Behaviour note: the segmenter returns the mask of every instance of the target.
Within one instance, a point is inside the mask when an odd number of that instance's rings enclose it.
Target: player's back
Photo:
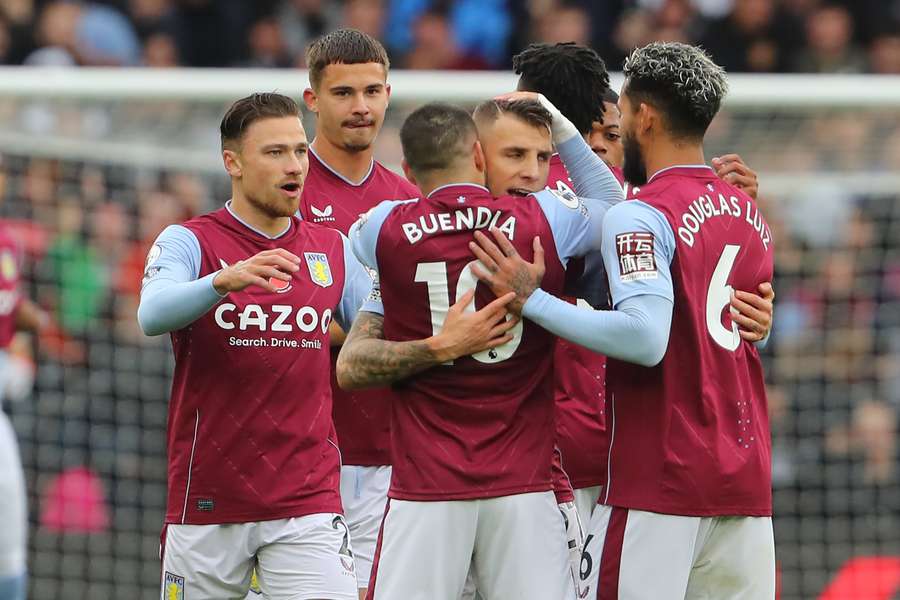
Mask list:
[[[529,321],[522,321],[512,330],[513,340],[500,347],[430,369],[396,386],[399,394],[392,416],[394,473],[391,496],[406,499],[457,499],[498,496],[550,489],[550,460],[553,442],[552,336]],[[507,236],[526,261],[533,258],[532,239],[540,235],[548,265],[541,287],[554,295],[561,293],[564,273],[548,220],[535,196],[492,198],[485,188],[471,184],[441,187],[426,198],[396,205],[381,225],[376,252],[385,315],[384,330],[386,339],[402,341],[426,338],[440,331],[450,305],[475,286],[476,292],[473,309],[482,307],[495,298],[484,284],[477,285],[471,268],[475,261],[469,246],[474,230],[494,226]]]
[[[675,299],[668,348],[662,362],[651,369],[609,359],[607,423],[611,424],[610,471],[605,503],[657,512],[698,516],[771,514],[770,447],[764,380],[758,352],[752,344],[742,341],[729,315],[730,289],[755,290],[759,284],[772,279],[773,251],[770,230],[752,198],[717,178],[710,168],[677,167],[661,171],[637,191],[635,199],[660,212],[674,237],[674,256],[670,265]],[[621,232],[614,241],[619,263],[618,275],[624,282],[657,277],[653,244],[666,243],[645,232]]]

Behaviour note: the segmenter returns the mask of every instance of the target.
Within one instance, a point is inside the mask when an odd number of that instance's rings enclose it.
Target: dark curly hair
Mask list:
[[[584,135],[589,132],[594,121],[602,121],[604,97],[609,89],[609,77],[604,60],[592,49],[569,42],[553,44],[532,44],[512,58],[514,71],[520,75],[518,90],[538,92],[546,96]]]

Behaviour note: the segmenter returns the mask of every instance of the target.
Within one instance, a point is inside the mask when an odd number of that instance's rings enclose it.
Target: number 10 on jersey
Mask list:
[[[451,302],[446,262],[440,262],[418,263],[414,282],[427,284],[433,336],[438,334],[443,327],[450,305],[456,302],[460,296],[475,288],[478,282],[472,271],[472,266],[478,264],[484,271],[488,270],[476,260],[470,262],[463,268],[457,281],[456,292]],[[509,359],[515,352],[521,341],[523,329],[523,324],[521,320],[509,332],[513,337],[509,342],[492,349],[473,354],[472,358],[483,363],[496,363]],[[475,312],[475,305],[474,301],[465,308],[470,312]],[[507,320],[511,318],[511,314],[506,316]]]

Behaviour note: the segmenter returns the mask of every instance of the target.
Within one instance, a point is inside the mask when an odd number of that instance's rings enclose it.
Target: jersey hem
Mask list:
[[[771,506],[763,508],[757,507],[731,506],[702,508],[673,505],[650,505],[639,502],[618,501],[613,499],[600,503],[615,507],[676,516],[699,517],[772,517],[773,513]]]
[[[398,490],[392,487],[388,493],[388,498],[407,501],[439,501],[462,500],[475,500],[539,492],[553,492],[552,484],[548,481],[547,483],[529,486],[521,486],[478,492],[469,491],[451,492],[418,492]]]
[[[206,516],[207,515],[188,514],[182,522],[180,514],[174,515],[167,514],[164,523],[168,525],[204,525],[244,523],[275,520],[280,519],[302,517],[314,514],[325,513],[343,514],[343,509],[340,500],[331,502],[312,505],[299,505],[279,511],[271,512],[262,512],[258,511],[242,513],[222,513]]]
[[[382,454],[362,454],[356,455],[342,453],[342,466],[361,466],[368,467],[391,466],[390,456]]]

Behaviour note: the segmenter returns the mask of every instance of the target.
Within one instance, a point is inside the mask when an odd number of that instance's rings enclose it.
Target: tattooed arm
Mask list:
[[[425,339],[409,341],[388,341],[384,339],[384,316],[373,312],[361,311],[357,316],[341,349],[336,366],[337,382],[342,389],[357,389],[369,387],[380,387],[405,378],[430,368],[464,356],[499,346],[513,339],[508,332],[519,320],[515,318],[507,319],[506,305],[514,298],[515,294],[507,294],[475,312],[465,312],[474,297],[474,291],[470,291],[449,309],[444,325],[440,333]]]

